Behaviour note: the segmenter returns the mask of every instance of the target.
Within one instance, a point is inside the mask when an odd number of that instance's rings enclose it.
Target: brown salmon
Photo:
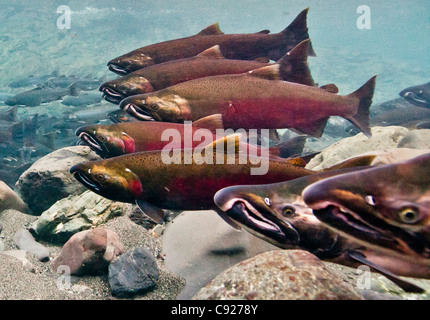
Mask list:
[[[312,210],[303,201],[300,195],[306,186],[329,177],[351,172],[358,172],[367,168],[366,166],[322,172],[285,182],[261,185],[251,185],[233,186],[222,189],[215,194],[214,200],[218,207],[231,219],[250,233],[283,249],[300,249],[309,251],[321,259],[355,268],[365,265],[387,277],[408,292],[423,292],[422,289],[397,276],[430,278],[430,269],[428,265],[422,265],[404,260],[403,258],[364,246],[347,237],[341,235],[324,224],[313,215]]]
[[[244,60],[225,59],[218,44],[193,57],[170,61],[146,67],[138,70],[119,78],[103,83],[98,89],[104,93],[104,98],[113,103],[118,103],[123,99],[129,96],[157,91],[176,84],[195,79],[211,76],[229,74],[238,74],[274,64],[257,60],[252,61]],[[308,66],[307,59],[310,44],[310,40],[308,39],[303,41],[277,61],[280,66],[280,73],[283,80],[314,86],[315,84],[313,80]]]
[[[413,261],[417,264],[423,264],[430,265],[430,177],[429,173],[430,163],[430,153],[399,163],[389,164],[367,169],[359,172],[344,174],[317,182],[307,187],[303,192],[303,198],[318,219],[340,233],[376,250],[384,250],[391,254],[396,254],[407,260]]]
[[[200,119],[193,123],[186,124],[163,122],[141,121],[120,123],[105,125],[91,125],[78,128],[75,133],[82,141],[103,158],[109,158],[125,154],[146,151],[162,150],[168,145],[173,149],[194,148],[208,144],[224,136],[224,129],[222,125],[222,119],[220,115],[214,115]],[[283,141],[268,149],[271,157],[280,157],[285,158],[299,155],[302,153],[306,140],[306,136],[297,136],[295,138]],[[242,142],[248,153],[259,154],[263,154],[261,147],[250,143]],[[206,130],[209,141],[202,139],[198,135],[204,130]],[[173,134],[169,135],[170,130],[173,130]]]
[[[364,133],[370,137],[369,120],[369,110],[373,97],[376,76],[372,77],[366,84],[351,94],[342,96],[320,88],[280,80],[279,65],[275,64],[241,74],[213,76],[188,81],[151,93],[132,96],[121,101],[120,108],[139,119],[172,122],[194,121],[206,116],[214,114],[222,114],[224,127],[235,129],[277,129],[288,128],[320,138],[330,116],[340,116],[347,119],[359,128]]]
[[[154,151],[129,154],[108,159],[78,164],[72,167],[70,171],[78,181],[91,190],[108,199],[125,202],[137,203],[144,212],[157,222],[162,222],[164,214],[160,208],[175,210],[191,210],[216,209],[213,199],[214,194],[220,189],[231,185],[244,184],[267,183],[284,181],[315,173],[304,168],[305,163],[301,158],[287,159],[277,159],[248,155],[244,160],[239,151],[240,145],[236,135],[231,135],[220,139],[204,148],[174,150],[170,152]],[[234,153],[220,151],[219,146],[223,150],[228,151],[230,147],[224,148],[225,144],[229,145],[233,141]],[[256,169],[265,169],[265,172],[256,173]]]
[[[196,35],[184,38],[167,41],[149,45],[132,51],[119,57],[112,59],[108,64],[109,69],[114,72],[123,75],[151,65],[168,61],[192,57],[215,45],[219,45],[223,56],[228,59],[249,60],[254,60],[261,57],[266,57],[274,61],[279,60],[285,53],[290,51],[296,45],[302,41],[309,38],[306,20],[308,9],[304,9],[289,26],[279,33],[273,34],[266,30],[251,34],[224,34],[216,23],[204,29]],[[309,55],[315,55],[311,46],[309,49]]]

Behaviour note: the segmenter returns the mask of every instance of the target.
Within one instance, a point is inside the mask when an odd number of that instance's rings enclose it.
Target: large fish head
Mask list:
[[[313,209],[314,215],[320,220],[344,235],[359,241],[367,246],[403,254],[428,258],[429,254],[430,228],[430,182],[428,171],[430,167],[429,154],[399,164],[392,164],[368,169],[354,173],[349,173],[326,179],[310,185],[303,192],[303,198],[306,204]]]
[[[135,152],[135,143],[133,138],[131,137],[119,127],[115,125],[91,125],[81,127],[76,130],[75,134],[80,138],[82,142],[90,147],[94,151],[103,158],[108,158]]]
[[[101,160],[78,164],[71,167],[70,172],[80,183],[90,190],[110,200],[133,203],[136,198],[140,195],[143,189],[140,179],[128,168],[116,165],[114,161],[106,160]]]
[[[424,84],[407,88],[403,90],[398,94],[409,102],[417,106],[428,108],[430,108],[430,82],[425,84]]]
[[[98,89],[105,94],[103,96],[107,101],[118,104],[125,98],[134,95],[152,92],[154,90],[151,84],[148,80],[143,77],[132,74],[120,78],[105,82]]]
[[[164,95],[150,94],[143,94],[129,97],[121,101],[120,108],[139,120],[146,121],[180,122],[186,120],[190,120],[190,108],[187,100],[177,95],[171,94]]]
[[[113,59],[108,62],[108,66],[109,70],[118,74],[123,75],[127,74],[145,67],[153,65],[154,63],[153,59],[149,56],[145,55],[144,53],[140,53],[133,51],[123,55],[119,57]]]
[[[319,253],[331,250],[336,242],[338,235],[332,232],[313,216],[312,210],[303,203],[300,196],[291,191],[292,184],[286,183],[276,183],[265,185],[237,186],[229,187],[222,189],[215,194],[214,199],[215,204],[232,219],[246,230],[254,235],[267,241],[279,247],[287,249],[295,248],[299,248],[310,251],[315,253]]]

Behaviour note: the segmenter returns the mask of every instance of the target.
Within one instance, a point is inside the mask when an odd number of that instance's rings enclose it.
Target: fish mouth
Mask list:
[[[108,64],[108,69],[111,71],[120,75],[125,75],[129,73],[127,69],[117,64],[110,62]]]
[[[131,103],[129,103],[125,105],[123,109],[125,111],[132,116],[142,121],[155,121],[154,117],[150,114],[142,109],[136,105]]]
[[[87,132],[83,132],[79,133],[77,131],[78,135],[78,136],[81,140],[83,142],[99,155],[103,157],[106,155],[107,151],[105,147],[98,143],[99,142],[95,139],[89,134]]]
[[[328,203],[324,208],[313,209],[313,214],[321,221],[345,236],[351,238],[351,237],[363,243],[368,246],[385,249],[394,252],[407,255],[416,254],[422,256],[427,254],[427,242],[419,235],[389,224],[382,219],[378,218],[376,214],[366,210],[351,210],[341,205],[334,203]]]
[[[296,247],[300,244],[300,235],[291,224],[284,222],[287,226],[286,227],[268,218],[269,217],[275,217],[270,212],[265,214],[261,213],[265,210],[258,210],[247,201],[242,199],[236,201],[226,213],[229,217],[242,226],[249,232],[274,244],[281,247],[289,246]]]
[[[356,236],[360,238],[364,238],[370,241],[376,241],[382,237],[384,232],[381,230],[376,228],[365,221],[357,214],[343,207],[333,204],[329,204],[325,208],[317,209],[313,209],[314,215],[321,221],[340,231],[346,232],[347,234]]]
[[[414,93],[409,91],[408,91],[403,94],[403,98],[412,103],[419,106],[428,107],[426,108],[430,107],[430,101],[428,101],[420,97]]]
[[[92,191],[98,193],[100,192],[100,188],[91,178],[87,177],[87,176],[75,166],[70,169],[70,173],[73,174],[74,178],[79,182]]]
[[[113,103],[118,104],[125,98],[127,98],[122,94],[120,93],[111,88],[102,86],[98,89],[103,92],[103,98],[108,101]]]

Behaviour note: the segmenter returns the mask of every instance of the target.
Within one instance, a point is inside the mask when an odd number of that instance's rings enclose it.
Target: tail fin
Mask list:
[[[52,150],[56,149],[55,148],[55,139],[57,135],[57,132],[55,131],[51,131],[53,132],[46,133],[38,136],[36,140],[39,143]]]
[[[360,129],[366,136],[370,137],[371,133],[369,123],[369,119],[370,107],[372,103],[373,96],[375,87],[376,75],[375,75],[364,84],[364,85],[354,92],[347,96],[358,98],[359,99],[359,103],[357,111],[355,115],[347,119],[350,121]]]
[[[315,86],[315,83],[312,77],[308,64],[307,60],[309,49],[311,43],[310,39],[306,39],[301,42],[297,45],[289,52],[276,62],[280,65],[279,70],[281,77],[283,80],[302,84],[311,86]]]
[[[281,33],[285,35],[292,40],[291,43],[297,44],[303,40],[308,39],[309,37],[307,25],[307,15],[309,8],[306,8],[300,13],[288,27],[284,29]],[[308,51],[308,56],[316,56],[311,44],[309,44]]]

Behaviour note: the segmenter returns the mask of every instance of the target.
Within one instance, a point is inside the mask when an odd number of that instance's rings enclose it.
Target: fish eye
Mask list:
[[[106,136],[102,135],[99,135],[98,138],[101,142],[106,142],[108,140]]]
[[[106,180],[105,175],[100,173],[99,174],[95,174],[94,177],[96,181],[97,179],[97,181],[102,183],[103,182]]]
[[[271,204],[271,202],[270,198],[266,197],[264,200],[265,204],[268,206],[272,205]]]
[[[149,107],[153,110],[158,110],[159,108],[158,104],[153,103],[152,105],[151,103]]]
[[[282,211],[282,215],[285,217],[290,217],[295,214],[295,208],[291,206],[287,206],[285,207],[284,207]]]
[[[411,208],[407,207],[409,208],[404,208],[404,209],[400,211],[399,216],[400,220],[405,223],[416,223],[419,217],[419,212],[413,208]]]
[[[423,90],[419,90],[418,94],[419,92],[419,94],[423,94]]]

